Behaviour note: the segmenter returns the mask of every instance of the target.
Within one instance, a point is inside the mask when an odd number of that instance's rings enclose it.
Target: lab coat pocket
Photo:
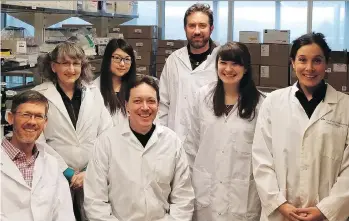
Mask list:
[[[233,132],[232,136],[235,137],[233,136],[237,137],[235,139],[236,141],[234,149],[240,154],[243,155],[251,155],[252,149],[252,144],[254,136],[254,128],[250,127],[246,128],[246,126],[238,130],[241,130],[237,132]]]
[[[162,190],[164,196],[168,196],[170,194],[171,190],[171,183],[174,177],[175,169],[175,157],[165,156],[167,155],[162,155],[156,160],[155,173],[155,179],[158,184]]]
[[[348,134],[347,127],[343,124],[333,120],[321,118],[320,125],[318,128],[318,139],[323,141],[323,145],[317,147],[322,149],[320,150],[315,150],[322,154],[322,156],[324,156],[333,160],[340,161],[342,160],[342,154],[344,150],[345,147],[346,137],[347,132]]]
[[[261,209],[261,205],[259,197],[257,192],[256,185],[254,180],[244,181],[246,180],[239,180],[235,179],[231,181],[230,191],[228,192],[230,200],[229,205],[229,211],[232,217],[232,220],[258,221],[260,218]]]
[[[199,210],[203,208],[208,207],[211,203],[211,197],[212,179],[212,175],[204,171],[201,171],[194,167],[193,169],[192,180],[192,184],[194,189],[195,195],[195,209]],[[202,170],[204,170],[203,167]]]

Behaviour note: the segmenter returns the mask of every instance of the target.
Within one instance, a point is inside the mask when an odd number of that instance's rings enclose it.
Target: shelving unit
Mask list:
[[[108,27],[114,26],[128,21],[138,17],[138,15],[128,15],[111,13],[101,12],[89,12],[74,10],[68,10],[54,9],[38,7],[34,7],[22,6],[6,4],[1,4],[1,12],[6,13],[22,21],[34,26],[35,32],[35,39],[38,44],[44,43],[45,28],[71,17],[78,17],[89,22],[94,25],[97,31],[97,35],[101,37],[106,37],[108,32]]]

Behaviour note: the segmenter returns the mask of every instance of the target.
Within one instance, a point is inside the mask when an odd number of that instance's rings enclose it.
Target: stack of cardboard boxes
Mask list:
[[[276,87],[278,88],[283,87],[287,87],[289,84],[289,70],[290,36],[290,30],[264,30],[263,35],[263,44],[261,44],[261,55],[260,78],[260,85],[268,87]]]
[[[245,44],[248,48],[251,56],[252,72],[254,82],[257,86],[272,87],[284,87],[288,86],[289,82],[289,54],[290,48],[289,44],[290,38],[290,32],[287,30],[264,30],[263,35],[263,44],[260,44],[260,36],[259,32],[249,31],[243,31],[239,33],[239,41]]]
[[[160,78],[161,73],[164,67],[167,57],[174,52],[174,51],[183,47],[186,45],[186,41],[182,40],[159,40],[158,43],[157,53],[156,60],[156,77]]]
[[[349,84],[348,59],[348,55],[347,51],[333,51],[332,53],[331,51],[330,59],[328,63],[326,73],[327,71],[327,82],[337,90],[343,92],[348,92],[349,90]]]
[[[158,26],[142,26],[126,25],[124,26],[120,26],[109,29],[109,33],[108,37],[112,37],[110,34],[122,34],[126,41],[132,46],[135,51],[136,63],[136,72],[140,74],[144,74],[148,75],[155,76],[156,72],[155,66],[156,62],[155,57],[157,45],[158,31]]]

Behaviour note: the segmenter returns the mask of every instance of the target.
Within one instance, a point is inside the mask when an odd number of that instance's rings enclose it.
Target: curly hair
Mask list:
[[[56,62],[60,58],[68,57],[74,60],[81,60],[81,74],[79,78],[76,83],[78,87],[81,86],[82,81],[88,83],[92,82],[92,72],[91,67],[87,58],[82,48],[76,44],[71,42],[64,42],[57,45],[53,51],[44,55],[38,58],[38,72],[46,81],[50,81],[56,84],[58,80],[57,75],[52,69],[51,66],[52,62]]]
[[[207,15],[209,19],[209,22],[210,26],[213,26],[213,13],[211,9],[210,10],[210,5],[207,4],[197,3],[189,7],[185,13],[184,20],[184,27],[186,27],[187,23],[187,17],[193,13],[196,12],[201,12]]]

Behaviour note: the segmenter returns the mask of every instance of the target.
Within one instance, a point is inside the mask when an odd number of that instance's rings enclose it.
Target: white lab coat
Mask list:
[[[75,221],[71,197],[67,180],[64,177],[59,167],[58,162],[55,158],[47,153],[44,148],[44,144],[37,144],[37,146],[39,153],[34,166],[32,187],[28,186],[16,165],[8,156],[2,146],[1,151],[0,165],[1,169],[1,203],[0,220],[5,221]]]
[[[216,47],[203,63],[201,63],[194,71],[192,69],[187,48],[186,46],[177,50],[168,57],[160,78],[159,86],[160,92],[160,107],[158,115],[159,119],[159,123],[166,126],[175,131],[182,141],[184,140],[190,125],[187,124],[190,123],[188,107],[194,100],[194,96],[197,90],[203,86],[217,80],[217,77],[215,69],[215,63],[216,55],[220,47]]]
[[[324,100],[316,108],[310,119],[309,118],[295,95],[298,89],[296,84],[287,88],[275,91],[269,94],[262,105],[257,122],[252,152],[253,160],[254,174],[262,206],[262,220],[275,221],[282,221],[286,220],[276,209],[286,201],[298,208],[311,207],[317,206],[329,221],[344,221],[349,215],[349,132],[349,96],[339,92],[329,85]]]
[[[122,125],[126,123],[127,125],[128,121],[128,117],[122,114],[121,110],[116,110],[116,111],[112,116],[114,126],[119,125],[121,126]],[[100,88],[100,76],[96,78],[93,83],[98,87],[99,90]],[[109,111],[110,113],[110,110]]]
[[[84,206],[87,216],[90,221],[142,221],[146,220],[153,221],[190,221],[194,210],[194,192],[192,188],[190,177],[190,172],[186,157],[181,142],[175,133],[169,129],[160,125],[157,125],[145,148],[141,144],[130,129],[125,123],[121,131],[116,126],[100,136],[96,143],[94,156],[91,160],[87,169],[84,184],[84,191],[85,197]]]
[[[43,136],[39,139],[43,139],[55,150],[48,150],[50,154],[54,155],[59,160],[60,166],[63,172],[68,166],[76,171],[80,171],[86,167],[91,153],[92,153],[94,143],[98,135],[112,126],[112,120],[108,111],[105,107],[100,92],[96,86],[84,84],[84,88],[82,91],[81,105],[75,130],[61,96],[52,82],[44,82],[33,89],[43,94],[49,101],[48,122],[46,128],[44,129]]]
[[[240,118],[238,114],[237,104],[233,107],[228,116],[217,117],[214,115],[212,101],[213,97],[211,93],[216,84],[215,82],[201,88],[198,92],[191,110],[191,128],[188,135],[185,140],[184,145],[189,161],[193,168],[192,181],[195,193],[196,200],[193,220],[198,221],[243,221],[258,221],[260,217],[261,207],[259,197],[256,188],[252,173],[252,159],[251,154],[255,125],[260,104],[264,98],[260,95],[260,100],[256,110],[256,116],[252,121]]]

